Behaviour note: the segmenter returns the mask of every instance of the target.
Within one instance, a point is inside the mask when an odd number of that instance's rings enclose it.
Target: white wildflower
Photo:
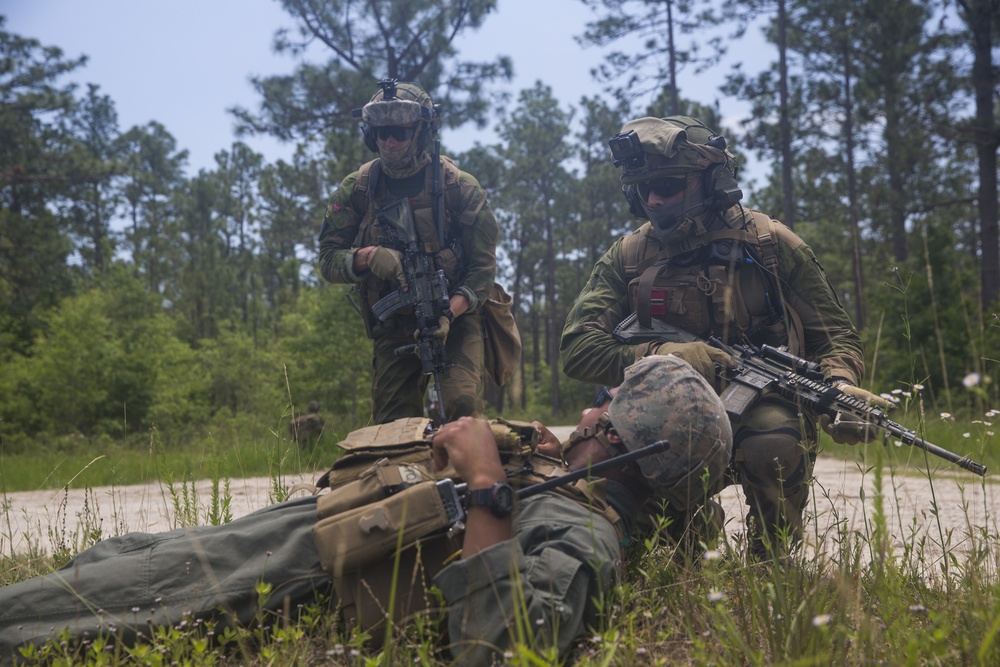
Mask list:
[[[708,598],[710,602],[721,602],[726,598],[725,593],[714,589],[709,592]]]
[[[820,627],[828,625],[831,619],[831,614],[822,614],[814,617],[812,622],[815,627]]]
[[[981,374],[974,372],[968,374],[963,378],[962,383],[966,388],[970,388],[976,386],[981,383]]]

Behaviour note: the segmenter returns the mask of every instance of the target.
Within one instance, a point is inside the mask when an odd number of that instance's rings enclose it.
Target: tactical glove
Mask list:
[[[833,386],[846,394],[863,402],[868,405],[873,405],[888,411],[895,407],[892,402],[882,397],[856,386],[844,380],[833,381]]]
[[[692,342],[688,343],[663,343],[657,349],[656,354],[663,355],[671,354],[687,362],[700,374],[718,391],[721,387],[717,374],[717,367],[724,369],[729,368],[733,362],[732,356],[724,351],[711,346],[703,342]]]
[[[450,330],[450,318],[443,315],[438,318],[438,326],[433,333],[434,338],[439,339],[442,343],[445,341]],[[414,333],[414,340],[419,340],[421,332],[418,328]]]
[[[368,268],[375,276],[387,281],[394,280],[404,287],[408,286],[406,280],[402,264],[402,258],[400,252],[392,249],[377,246],[375,250],[368,259]]]
[[[832,420],[829,415],[820,415],[817,421],[824,431],[838,444],[856,445],[862,442],[867,444],[875,441],[881,429],[852,414],[843,412],[837,412]]]

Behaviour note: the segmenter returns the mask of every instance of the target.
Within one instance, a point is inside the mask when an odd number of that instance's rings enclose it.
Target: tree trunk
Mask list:
[[[786,29],[788,20],[785,0],[778,0],[778,36],[780,87],[779,117],[782,170],[782,214],[784,224],[790,228],[794,228],[795,220],[795,211],[793,193],[793,179],[791,137],[791,125],[789,115],[789,103]]]

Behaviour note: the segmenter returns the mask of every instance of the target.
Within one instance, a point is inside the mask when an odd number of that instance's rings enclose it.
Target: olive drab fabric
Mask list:
[[[462,293],[469,301],[471,311],[475,311],[486,299],[494,283],[497,224],[487,204],[487,194],[472,176],[460,170],[450,158],[441,156],[444,215],[440,234],[433,216],[432,170],[428,169],[423,173],[424,184],[417,196],[408,197],[421,250],[433,258],[435,267],[444,270],[451,290]],[[343,181],[328,209],[320,236],[321,249],[320,253],[321,273],[332,282],[359,283],[362,313],[370,336],[377,323],[370,306],[399,286],[371,275],[360,277],[354,275],[351,266],[354,248],[384,244],[382,234],[376,222],[376,210],[396,200],[381,183],[379,159],[364,164]],[[443,248],[440,240],[442,234],[445,241]]]
[[[657,317],[699,336],[715,335],[730,343],[745,336],[755,343],[787,344],[794,353],[818,361],[826,377],[840,377],[857,384],[864,374],[861,340],[811,249],[793,232],[762,212],[733,207],[724,213],[729,229],[718,235],[723,238],[692,241],[682,257],[673,249],[665,248],[648,223],[614,243],[597,264],[567,318],[560,346],[565,373],[575,379],[612,386],[622,383],[625,367],[649,353],[651,345],[629,346],[614,339],[613,329],[632,312]]]
[[[646,153],[648,173],[625,174],[630,168],[623,163],[625,197],[640,198],[642,185],[672,167],[685,173],[687,188],[670,196],[671,207],[683,198],[682,211],[672,217],[662,194],[658,200],[647,194],[638,207],[660,226],[648,221],[632,233],[617,240],[598,261],[567,317],[560,343],[564,373],[577,380],[611,386],[622,383],[627,367],[656,352],[660,343],[627,344],[614,336],[615,328],[633,314],[640,323],[664,322],[701,338],[716,337],[726,342],[785,345],[794,353],[818,363],[826,379],[859,383],[864,373],[862,341],[811,248],[791,230],[764,213],[738,205],[741,193],[726,154],[718,150],[718,160],[708,160],[700,145],[692,150],[693,163],[674,164],[686,142],[715,140],[692,127],[682,140],[672,128],[681,126],[669,119],[649,119],[636,125],[638,133],[653,129],[642,141],[642,149],[662,129],[662,140],[673,138],[664,155]],[[726,482],[742,484],[749,509],[746,519],[749,552],[756,558],[799,543],[815,451],[815,425],[797,406],[774,396],[751,406],[733,427],[734,447]]]
[[[483,312],[484,348],[485,346],[484,365],[487,372],[498,386],[504,386],[520,367],[522,345],[519,331],[512,310],[513,298],[496,282],[484,306]]]
[[[395,586],[393,619],[396,623],[417,613],[434,613],[433,598],[426,591],[439,571],[460,552],[461,538],[444,531],[450,526],[434,481],[455,476],[452,468],[435,472],[432,461],[430,419],[411,418],[355,430],[339,445],[346,451],[317,483],[317,487],[331,489],[318,499],[313,537],[322,566],[331,575],[345,622],[370,633],[376,645],[382,640],[377,628],[384,627],[389,597],[393,558],[399,558],[401,566]],[[537,483],[566,473],[560,462],[534,455],[540,433],[530,423],[496,419],[489,422],[504,466],[509,472],[511,484],[517,487]],[[603,481],[589,483],[580,480],[555,492],[587,507],[619,530],[620,518],[604,497]]]
[[[384,424],[399,418],[423,416],[427,378],[416,355],[399,356],[394,351],[412,342],[412,334],[417,328],[412,309],[403,308],[380,323],[372,311],[372,305],[399,287],[395,280],[383,280],[368,271],[356,276],[353,270],[354,253],[360,248],[388,243],[375,214],[405,196],[412,214],[419,247],[446,276],[449,296],[462,295],[468,301],[468,310],[452,322],[445,344],[449,366],[439,375],[446,418],[482,414],[483,356],[482,308],[495,281],[498,224],[487,202],[487,195],[473,176],[460,170],[448,157],[441,156],[442,217],[440,230],[434,217],[433,168],[427,168],[404,181],[394,181],[383,171],[380,159],[368,163],[344,179],[332,198],[321,228],[319,262],[321,274],[329,282],[353,284],[360,298],[359,308],[369,337],[374,340],[372,397],[374,421]],[[392,191],[399,186],[406,192]]]

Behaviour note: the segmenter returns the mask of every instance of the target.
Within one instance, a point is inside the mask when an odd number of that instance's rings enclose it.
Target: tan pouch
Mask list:
[[[498,386],[503,386],[520,367],[522,344],[519,332],[512,310],[512,298],[499,283],[495,283],[483,307],[484,366],[487,372]]]
[[[356,480],[340,485],[321,497],[317,503],[317,519],[321,520],[348,510],[382,500],[406,488],[431,479],[425,471],[425,467],[420,466],[394,463],[386,457],[377,461]]]
[[[384,558],[394,553],[401,537],[404,548],[421,538],[448,527],[449,523],[441,497],[434,482],[428,481],[410,487],[385,499],[319,519],[313,529],[314,540],[323,568],[336,578],[370,563],[374,560]]]

